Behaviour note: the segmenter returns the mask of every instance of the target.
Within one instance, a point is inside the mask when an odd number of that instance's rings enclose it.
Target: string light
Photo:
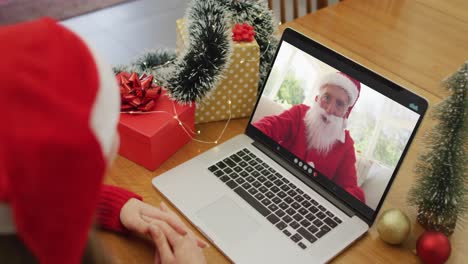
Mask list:
[[[268,44],[265,50],[261,55],[260,53],[259,59],[262,59],[267,52],[269,51],[271,42],[272,41],[268,41]],[[248,62],[257,62],[257,60],[247,60],[241,59],[243,60],[240,60],[241,65],[242,64],[247,61]]]
[[[228,104],[228,118],[221,132],[217,138],[213,141],[208,141],[196,139],[194,135],[201,135],[201,130],[194,131],[186,124],[180,119],[173,101],[172,102],[173,113],[165,111],[149,111],[145,112],[131,111],[124,111],[119,113],[126,114],[136,115],[153,114],[165,114],[173,117],[178,123],[178,124],[182,129],[192,140],[200,143],[209,144],[218,144],[220,140],[224,134],[229,124],[232,117],[231,105],[232,103],[229,98],[227,102]]]

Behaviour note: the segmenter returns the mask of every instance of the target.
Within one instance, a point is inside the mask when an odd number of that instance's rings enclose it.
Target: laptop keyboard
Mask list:
[[[265,163],[248,149],[244,148],[236,153],[212,165],[207,169],[211,172],[265,217],[302,249],[306,249],[308,245],[313,243],[339,225],[342,221],[315,200],[298,188],[287,179]]]

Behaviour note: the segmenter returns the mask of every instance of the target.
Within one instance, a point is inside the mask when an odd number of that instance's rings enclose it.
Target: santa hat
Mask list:
[[[80,263],[93,219],[99,193],[116,132],[120,104],[118,87],[111,69],[76,35],[50,18],[0,28],[2,59],[0,70],[2,77],[0,103],[2,128],[0,132],[0,234],[16,233],[40,263]]]
[[[329,73],[325,75],[319,80],[318,87],[322,88],[324,86],[328,84],[335,85],[340,87],[345,90],[349,97],[350,105],[346,114],[345,113],[345,118],[348,118],[350,113],[358,98],[360,94],[361,87],[360,82],[349,76],[341,72],[332,72],[334,73]]]

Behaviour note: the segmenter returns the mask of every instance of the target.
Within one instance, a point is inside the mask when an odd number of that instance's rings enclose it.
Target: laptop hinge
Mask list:
[[[305,184],[311,188],[322,196],[342,211],[350,217],[356,215],[354,211],[348,206],[328,192],[325,188],[321,187],[319,184],[312,181],[300,170],[291,165],[282,159],[280,155],[261,143],[256,141],[251,144],[253,145],[268,156],[299,179]]]

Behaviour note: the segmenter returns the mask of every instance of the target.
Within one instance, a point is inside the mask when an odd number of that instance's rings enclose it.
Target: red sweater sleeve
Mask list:
[[[124,189],[115,186],[107,185],[103,185],[100,193],[96,215],[97,225],[105,229],[122,232],[126,230],[122,224],[120,220],[120,211],[123,206],[129,199],[134,198],[142,200],[142,197],[138,195]]]

